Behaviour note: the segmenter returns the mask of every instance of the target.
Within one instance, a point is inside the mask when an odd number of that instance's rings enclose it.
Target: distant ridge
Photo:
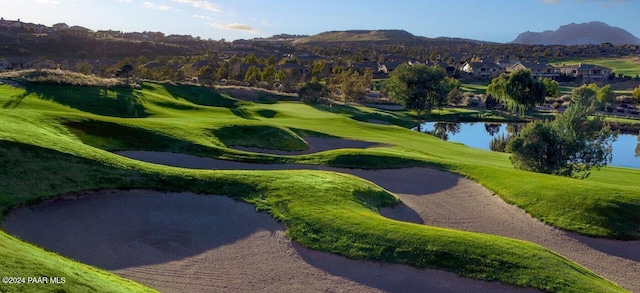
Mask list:
[[[303,45],[340,45],[348,43],[372,45],[395,45],[399,44],[406,45],[432,45],[436,44],[445,46],[448,45],[454,45],[462,43],[473,44],[495,44],[495,43],[473,40],[469,39],[444,37],[431,38],[420,36],[416,36],[404,30],[347,30],[343,31],[332,31],[324,32],[311,36],[306,36],[295,39],[292,44]]]
[[[554,45],[583,45],[592,44],[611,43],[615,45],[630,44],[640,44],[640,39],[623,29],[607,25],[606,23],[594,21],[593,22],[577,24],[573,23],[559,27],[557,30],[553,31],[550,30],[542,32],[525,32],[520,34],[512,43],[521,44]]]
[[[298,39],[293,42],[297,44],[328,43],[360,42],[393,43],[414,43],[422,41],[425,38],[418,37],[404,30],[347,30],[345,31],[330,31],[321,33],[316,35]]]

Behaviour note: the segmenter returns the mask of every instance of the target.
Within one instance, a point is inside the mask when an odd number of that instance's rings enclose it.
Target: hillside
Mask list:
[[[531,45],[583,45],[607,43],[611,43],[615,45],[632,44],[640,44],[640,39],[623,29],[607,25],[606,23],[594,21],[593,22],[577,24],[573,23],[559,27],[556,31],[549,30],[542,32],[532,32],[528,31],[521,34],[511,43]]]
[[[395,43],[412,44],[419,43],[424,40],[424,38],[418,37],[404,30],[348,30],[346,31],[334,31],[324,32],[316,35],[303,38],[294,41],[295,44],[335,43],[362,42],[391,43]]]

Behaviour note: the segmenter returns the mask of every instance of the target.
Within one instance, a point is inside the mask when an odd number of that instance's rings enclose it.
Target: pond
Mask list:
[[[469,123],[439,122],[428,122],[421,125],[422,132],[431,132],[435,135],[449,141],[462,143],[467,146],[486,150],[490,150],[490,142],[494,137],[505,136],[510,133],[518,132],[523,126],[523,124],[508,123],[481,123],[483,122]],[[636,168],[640,168],[640,157],[635,157],[635,150],[638,143],[638,135],[624,134],[619,134],[617,139],[613,144],[613,149],[611,166],[616,166]]]

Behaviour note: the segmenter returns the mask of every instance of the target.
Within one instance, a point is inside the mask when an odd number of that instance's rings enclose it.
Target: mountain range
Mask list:
[[[591,22],[578,24],[574,23],[562,26],[554,31],[549,30],[541,32],[532,32],[528,31],[520,34],[512,43],[520,44],[539,45],[582,45],[608,43],[616,45],[631,44],[640,44],[640,39],[622,28],[614,27],[610,26],[602,22],[595,21]]]
[[[581,24],[573,23],[559,27],[556,31],[532,32],[528,31],[520,34],[511,44],[542,45],[598,45],[604,43],[610,43],[614,45],[634,44],[640,44],[640,39],[622,28],[609,26],[605,23],[595,21]],[[364,43],[379,44],[410,44],[417,45],[452,42],[466,42],[478,44],[490,42],[476,40],[444,37],[432,38],[417,36],[403,30],[347,30],[343,31],[329,31],[310,36],[295,36],[293,43],[302,45],[325,44]]]

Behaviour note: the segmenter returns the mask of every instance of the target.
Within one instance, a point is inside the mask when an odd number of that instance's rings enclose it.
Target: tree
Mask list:
[[[635,151],[635,155],[636,157],[640,157],[640,132],[638,135],[638,144],[636,146]]]
[[[611,162],[612,144],[618,136],[605,125],[604,116],[596,116],[590,120],[589,115],[593,114],[591,108],[578,102],[570,105],[564,113],[560,115],[553,121],[539,121],[528,124],[521,132],[519,136],[515,137],[508,142],[506,150],[513,154],[510,158],[516,168],[531,171],[572,177],[581,179],[589,176],[592,168],[598,168],[606,165]]]
[[[632,95],[635,102],[636,103],[640,104],[640,85],[633,90],[633,94]]]
[[[124,64],[115,74],[115,76],[121,78],[119,77],[124,77],[126,80],[128,84],[129,82],[129,78],[131,73],[134,69],[132,65],[128,64]]]
[[[218,79],[222,80],[223,79],[228,79],[230,70],[229,67],[229,63],[224,61],[218,69],[216,74]]]
[[[276,78],[276,73],[277,71],[274,65],[267,65],[262,72],[262,80],[266,81],[271,87]]]
[[[366,95],[368,90],[371,88],[372,80],[372,73],[369,69],[362,75],[356,71],[352,70],[348,70],[331,77],[331,86],[335,89],[341,92],[344,102],[351,101],[357,101]]]
[[[199,76],[198,78],[200,82],[211,87],[212,86],[216,76],[216,70],[210,66],[208,65],[207,65],[199,69]]]
[[[243,63],[248,64],[257,64],[258,62],[257,57],[253,54],[249,54],[245,56],[243,60]]]
[[[595,84],[590,84],[588,85],[584,84],[579,87],[574,89],[572,92],[572,102],[576,103],[577,102],[583,105],[590,107],[594,106],[597,100],[598,94],[598,86]]]
[[[449,82],[445,79],[446,73],[444,69],[438,66],[428,66],[424,64],[414,64],[416,65],[403,64],[396,68],[391,74],[384,86],[384,90],[388,96],[408,109],[417,110],[419,114],[423,111],[429,112],[436,106],[442,106],[446,103],[448,91]]]
[[[447,98],[448,102],[455,105],[459,104],[462,102],[463,96],[462,91],[457,88],[454,88],[448,93]]]
[[[535,107],[535,105],[543,103],[546,95],[546,90],[543,81],[536,79],[532,77],[531,71],[527,70],[517,70],[508,75],[503,74],[498,77],[493,79],[487,90],[487,94],[491,94],[498,100],[504,104],[507,110],[523,115],[525,111]]]
[[[82,60],[82,61],[77,62],[75,68],[77,73],[78,72],[87,75],[92,73],[93,67],[87,60]]]
[[[486,96],[485,103],[485,108],[488,109],[493,109],[498,105],[498,101],[490,94]]]
[[[613,89],[612,89],[610,85],[606,85],[604,86],[599,88],[597,92],[597,100],[602,103],[611,103],[615,101],[615,93]]]
[[[558,97],[560,93],[559,85],[557,81],[546,78],[544,78],[542,82],[543,82],[546,92],[546,96],[549,97]]]
[[[307,82],[299,89],[298,93],[299,97],[302,102],[315,104],[329,99],[331,94],[330,90],[324,85],[319,83],[315,78],[310,81],[311,82]]]
[[[255,85],[257,81],[260,81],[262,77],[262,73],[258,67],[251,65],[247,70],[245,74],[244,81],[247,82],[252,85]]]

